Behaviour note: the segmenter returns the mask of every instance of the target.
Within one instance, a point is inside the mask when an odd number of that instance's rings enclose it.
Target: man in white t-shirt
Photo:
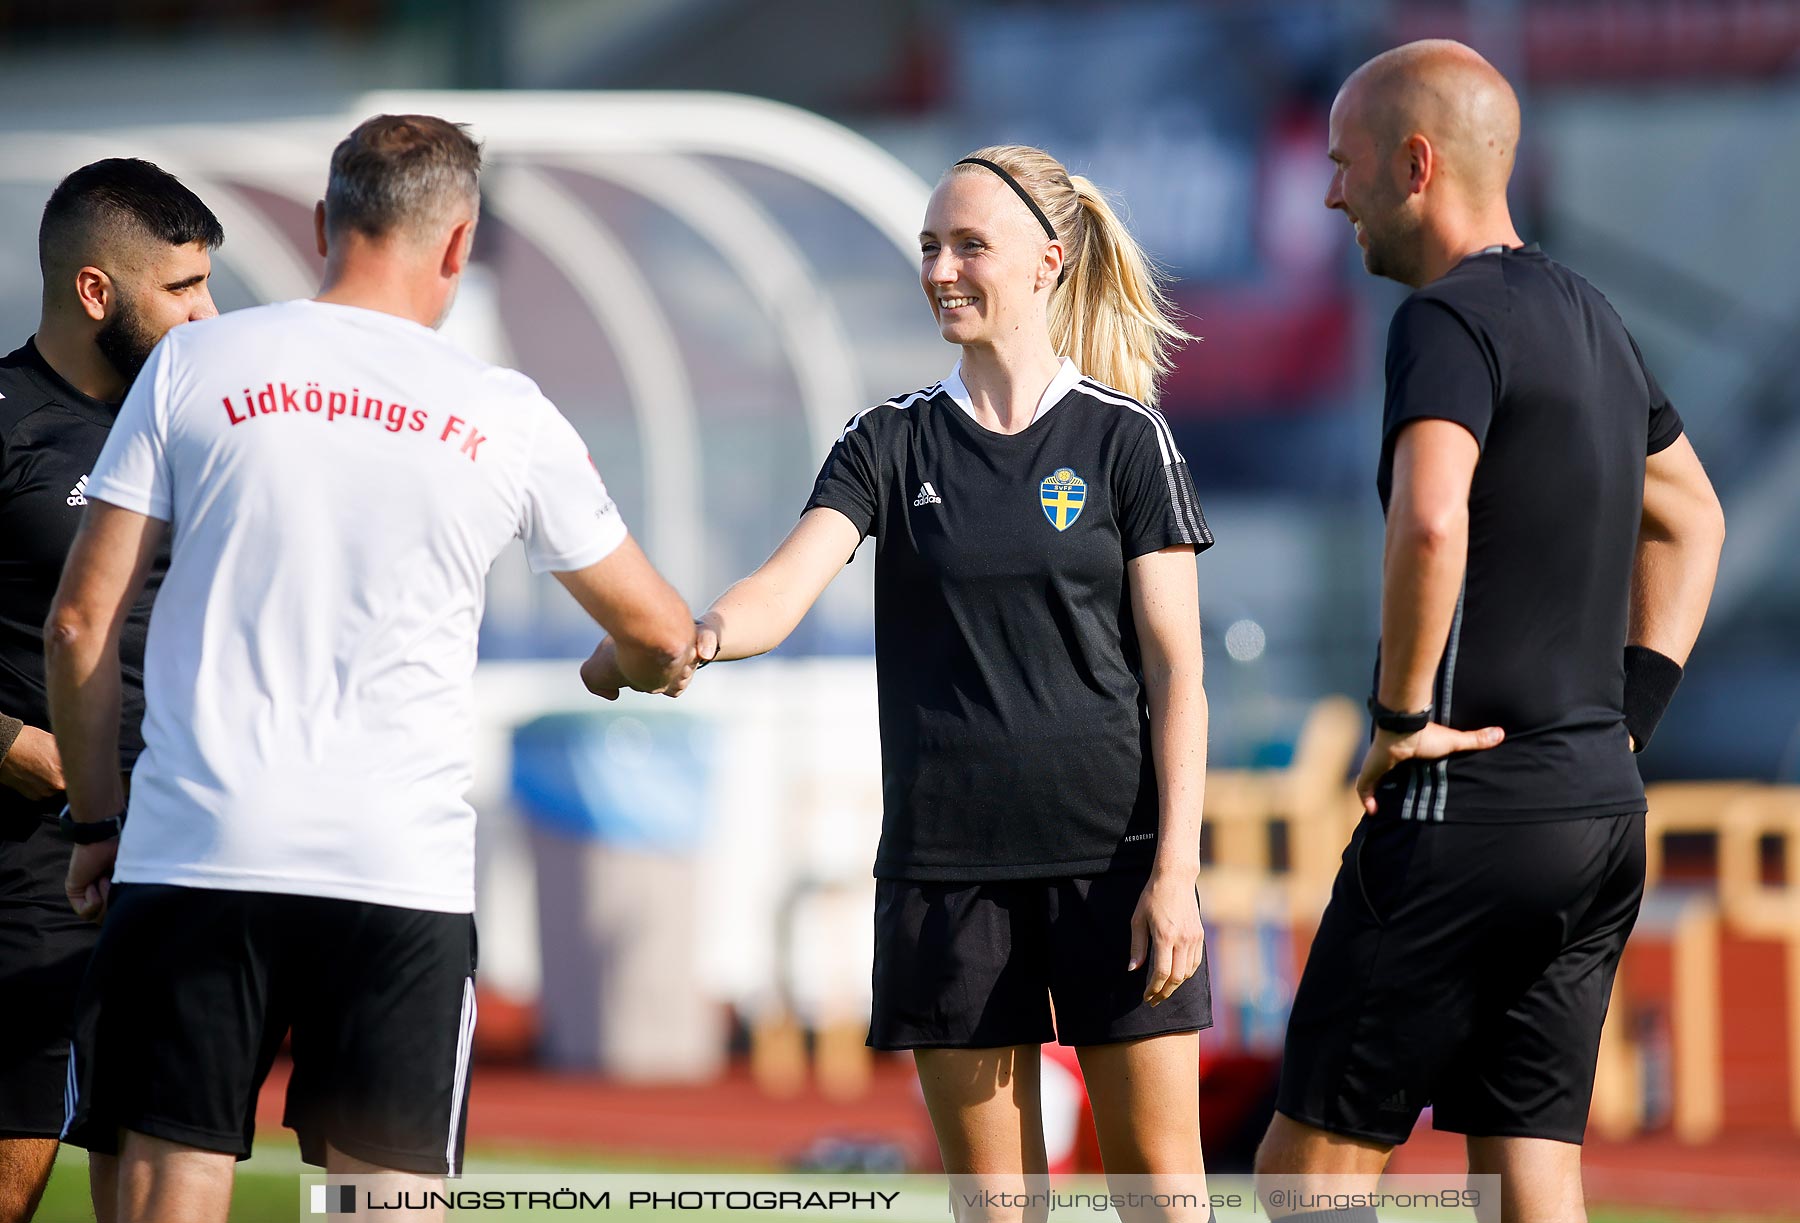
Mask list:
[[[458,126],[427,116],[376,116],[338,145],[316,223],[326,276],[318,298],[260,307],[180,329],[154,349],[87,484],[90,505],[47,627],[51,713],[68,780],[72,903],[87,917],[108,913],[79,1019],[67,1138],[96,1151],[118,1151],[118,1220],[225,1220],[235,1159],[248,1154],[257,1090],[289,1025],[295,1065],[285,1113],[308,1160],[338,1172],[394,1171],[429,1177],[458,1174],[474,1021],[473,811],[466,802],[474,727],[471,684],[488,567],[513,538],[522,538],[533,570],[553,572],[618,645],[615,682],[647,691],[679,690],[693,670],[690,611],[631,540],[577,433],[527,378],[462,354],[434,332],[453,299],[477,224],[479,148]],[[119,627],[165,528],[173,530],[173,557],[148,634],[143,754],[132,776],[128,825],[117,761]]]

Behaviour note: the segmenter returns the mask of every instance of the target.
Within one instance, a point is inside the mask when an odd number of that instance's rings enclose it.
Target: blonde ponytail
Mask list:
[[[991,146],[969,155],[1004,167],[1041,207],[1064,246],[1065,280],[1050,299],[1049,324],[1051,340],[1059,354],[1071,357],[1086,376],[1150,405],[1156,401],[1160,379],[1172,368],[1171,350],[1192,337],[1174,321],[1174,311],[1160,276],[1095,184],[1081,175],[1071,176],[1049,153],[1026,145]],[[951,173],[987,173],[978,166],[957,165]]]

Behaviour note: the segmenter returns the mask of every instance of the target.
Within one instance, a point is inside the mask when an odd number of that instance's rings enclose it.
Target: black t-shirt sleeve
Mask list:
[[[845,514],[865,537],[876,533],[880,488],[874,418],[879,409],[852,419],[824,462],[805,508],[831,508]]]
[[[1127,437],[1114,472],[1114,498],[1124,558],[1128,560],[1171,546],[1187,544],[1202,552],[1215,541],[1206,523],[1185,461],[1176,448],[1166,422],[1151,408],[1126,422]]]
[[[1499,378],[1489,348],[1461,313],[1437,298],[1413,296],[1399,307],[1390,325],[1386,358],[1386,395],[1383,431],[1384,449],[1391,451],[1398,431],[1406,424],[1423,419],[1445,419],[1467,427],[1484,449],[1498,396]]]
[[[1653,455],[1673,444],[1684,431],[1683,422],[1658,381],[1648,367],[1634,338],[1628,335],[1633,353],[1644,378],[1648,393],[1649,422],[1646,455]]]

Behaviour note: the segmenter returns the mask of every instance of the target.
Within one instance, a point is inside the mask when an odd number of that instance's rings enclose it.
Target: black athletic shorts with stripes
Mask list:
[[[324,1166],[328,1147],[378,1167],[422,1174],[460,1174],[475,1010],[476,941],[473,915],[425,911],[339,899],[130,883],[116,885],[78,1008],[65,1140],[98,1152],[117,1152],[121,1129],[244,1158],[250,1152],[258,1093],[290,1028],[292,1063],[283,1123],[297,1132],[304,1161]]]
[[[79,987],[99,929],[75,915],[63,890],[72,847],[34,813],[0,815],[0,1138],[55,1138],[62,1129],[71,1027]]]
[[[1600,1037],[1617,966],[1640,907],[1645,873],[1644,817],[1641,813],[1530,823],[1458,823],[1365,816],[1351,839],[1307,960],[1289,1021],[1278,1100],[1281,1113],[1319,1129],[1391,1145],[1405,1141],[1424,1107],[1432,1107],[1434,1128],[1474,1136],[1543,1138],[1578,1144],[1584,1137]]]
[[[1149,876],[1145,870],[1123,870],[1089,877],[976,882],[930,882],[878,879],[870,1045],[878,1049],[991,1048],[1055,1041],[1072,1046],[1109,1044],[1208,1028],[1213,1020],[1205,950],[1196,973],[1155,1008],[1143,1001],[1150,966],[1129,970],[1131,919]]]

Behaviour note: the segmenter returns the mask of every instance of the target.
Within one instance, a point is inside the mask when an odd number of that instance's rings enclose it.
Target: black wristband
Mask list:
[[[1381,704],[1373,695],[1367,699],[1367,707],[1377,729],[1403,735],[1412,735],[1422,730],[1431,722],[1432,708],[1416,712],[1403,712],[1390,709]]]
[[[1683,674],[1683,667],[1671,658],[1647,647],[1628,644],[1624,650],[1624,693],[1623,702],[1624,724],[1635,743],[1634,751],[1641,752],[1646,746],[1670,702]]]
[[[65,803],[58,817],[59,832],[63,839],[77,845],[89,845],[112,839],[120,835],[126,815],[123,811],[112,817],[97,821],[78,821],[74,819],[71,808]]]

